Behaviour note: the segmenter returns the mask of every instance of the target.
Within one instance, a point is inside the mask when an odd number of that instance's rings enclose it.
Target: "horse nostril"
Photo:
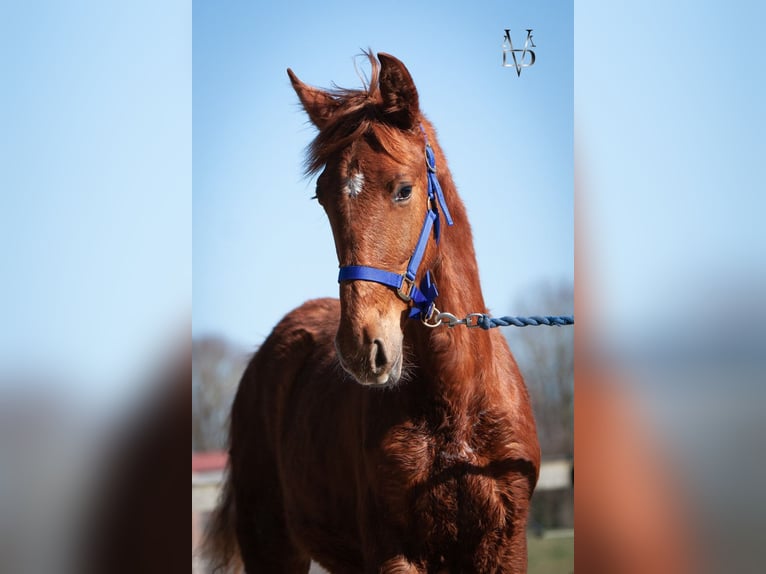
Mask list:
[[[381,371],[385,367],[388,362],[384,349],[383,344],[379,339],[375,339],[372,344],[371,357],[371,363],[374,367],[374,372],[377,373]]]

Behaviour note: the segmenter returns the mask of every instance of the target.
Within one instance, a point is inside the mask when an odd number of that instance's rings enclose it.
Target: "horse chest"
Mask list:
[[[460,532],[464,533],[477,528],[500,528],[504,526],[507,513],[504,476],[498,476],[494,469],[491,449],[471,433],[448,429],[437,432],[429,431],[425,425],[408,423],[391,430],[381,445],[381,456],[377,461],[379,493],[382,502],[389,510],[391,519],[400,527],[415,534],[420,539],[439,539],[443,542],[456,541]]]

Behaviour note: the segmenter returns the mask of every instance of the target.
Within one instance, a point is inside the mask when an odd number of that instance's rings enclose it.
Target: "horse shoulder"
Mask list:
[[[233,448],[238,444],[237,436],[243,433],[250,433],[249,429],[256,423],[260,431],[273,436],[283,417],[284,405],[292,390],[297,376],[306,363],[318,350],[331,345],[339,315],[339,300],[324,298],[307,301],[287,314],[275,327],[251,359],[242,376],[232,409],[231,433]]]

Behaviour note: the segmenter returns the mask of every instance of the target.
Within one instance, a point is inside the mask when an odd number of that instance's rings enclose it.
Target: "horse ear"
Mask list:
[[[404,129],[413,128],[418,120],[419,112],[419,103],[418,94],[410,73],[402,62],[387,53],[378,53],[378,58],[381,64],[381,68],[379,80],[383,111],[393,124]]]
[[[308,115],[312,123],[320,130],[327,125],[338,107],[338,103],[330,93],[308,85],[299,80],[292,70],[288,67],[287,72],[293,87],[304,109]]]

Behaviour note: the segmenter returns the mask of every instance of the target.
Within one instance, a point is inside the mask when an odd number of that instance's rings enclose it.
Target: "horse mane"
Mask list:
[[[401,144],[401,139],[395,136],[396,131],[401,133],[401,129],[389,123],[382,111],[383,100],[381,95],[379,83],[380,65],[371,50],[365,50],[360,56],[366,57],[370,65],[370,75],[369,80],[360,74],[363,84],[362,89],[352,89],[335,86],[325,92],[334,100],[334,111],[327,124],[321,129],[316,137],[308,146],[305,163],[305,175],[310,176],[316,174],[325,166],[331,156],[360,138],[365,137],[371,146],[380,148],[393,157],[406,157],[406,153]]]

